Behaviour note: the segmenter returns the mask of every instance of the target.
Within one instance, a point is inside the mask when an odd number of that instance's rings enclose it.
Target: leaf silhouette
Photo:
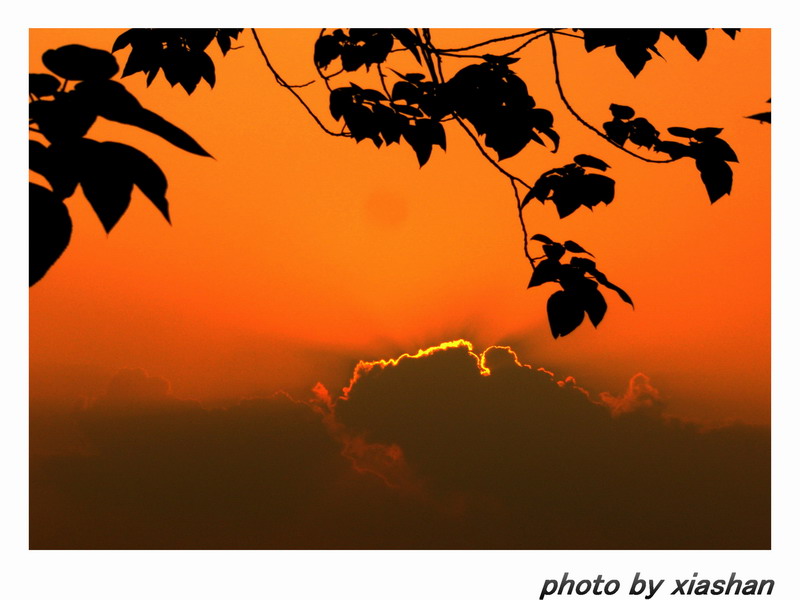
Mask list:
[[[47,147],[37,141],[29,140],[29,169],[45,177],[50,184],[53,192],[58,199],[62,200],[72,195],[76,188],[78,181],[73,162],[74,157],[73,144],[54,144]]]
[[[683,127],[669,127],[667,130],[670,134],[677,137],[692,138],[695,136],[695,130]]]
[[[589,255],[594,257],[594,255],[581,247],[580,245],[573,241],[567,240],[564,244],[564,248],[569,251],[573,253],[584,253]]]
[[[29,188],[29,285],[32,286],[42,278],[63,253],[70,241],[72,229],[72,222],[66,206],[54,193],[41,186],[30,183]]]
[[[29,92],[36,97],[53,96],[59,89],[61,85],[60,81],[54,76],[47,74],[29,74]]]
[[[585,311],[594,327],[597,327],[604,317],[607,310],[607,304],[603,295],[596,286],[584,291],[583,298]]]
[[[604,171],[610,168],[608,164],[601,160],[592,156],[585,154],[578,154],[573,159],[575,163],[581,166],[595,168]]]
[[[48,69],[63,79],[78,81],[111,79],[120,69],[114,56],[107,51],[91,48],[77,44],[71,44],[55,49],[47,50],[42,56],[42,61]]]
[[[548,258],[538,263],[534,269],[527,288],[529,288],[538,286],[548,282],[555,282],[558,280],[562,266],[558,259]]]
[[[147,75],[146,80],[148,87],[161,71],[172,86],[179,85],[189,94],[193,93],[200,81],[205,79],[212,88],[216,80],[215,67],[211,58],[205,51],[215,38],[224,56],[231,48],[231,39],[236,39],[242,29],[206,29],[202,28],[182,29],[163,28],[157,29],[138,28],[128,30],[117,38],[112,48],[114,52],[131,45],[131,50],[121,76],[125,77],[141,72]]]
[[[539,241],[545,243],[553,244],[554,242],[550,238],[543,234],[536,234],[530,237],[531,240]]]
[[[667,29],[663,30],[666,35],[674,39],[675,37],[696,60],[700,60],[705,52],[707,45],[707,35],[705,29],[691,28],[693,29]]]
[[[620,105],[612,103],[609,108],[612,115],[615,119],[620,119],[625,120],[630,119],[634,117],[635,113],[634,109],[628,106]]]
[[[79,179],[84,195],[96,213],[107,233],[111,231],[129,207],[133,186],[137,185],[169,223],[170,220],[168,206],[165,195],[167,184],[165,176],[159,167],[146,155],[135,148],[114,142],[100,142],[86,139],[80,147]]]
[[[695,161],[710,200],[712,204],[718,200],[723,196],[731,193],[733,175],[731,167],[723,160],[711,158],[700,158]]]
[[[75,88],[74,93],[87,105],[92,107],[98,115],[113,121],[135,126],[157,135],[179,148],[194,154],[211,157],[189,134],[153,112],[141,106],[137,99],[125,89],[124,85],[114,81],[81,82]]]
[[[584,316],[584,309],[579,297],[575,294],[564,291],[557,291],[548,299],[547,306],[547,311],[550,329],[554,338],[565,336],[573,331],[583,322]]]
[[[29,115],[32,122],[38,125],[41,133],[50,143],[67,142],[82,138],[95,122],[97,116],[92,107],[88,105],[78,96],[72,93],[63,94],[59,92],[53,100],[37,100],[29,103]]]
[[[745,117],[747,118],[757,120],[763,123],[771,123],[771,112],[763,112],[752,115]]]

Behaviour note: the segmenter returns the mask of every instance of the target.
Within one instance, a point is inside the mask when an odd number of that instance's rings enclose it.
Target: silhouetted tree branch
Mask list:
[[[297,91],[317,81],[292,86],[276,71],[254,27],[251,31],[257,50],[277,84],[290,92],[323,132],[332,136],[371,140],[378,147],[402,142],[412,147],[421,168],[429,161],[434,145],[446,150],[446,123],[453,120],[464,130],[483,158],[511,183],[524,244],[522,249],[532,271],[528,288],[556,282],[560,287],[547,302],[548,321],[554,338],[569,334],[587,317],[596,328],[606,313],[606,301],[597,286],[604,286],[633,307],[633,300],[598,269],[593,256],[575,241],[556,242],[540,232],[529,237],[524,210],[534,200],[552,203],[561,219],[580,209],[613,202],[616,182],[606,174],[609,165],[597,157],[578,153],[570,163],[544,171],[532,185],[500,164],[534,143],[556,153],[560,143],[551,111],[537,106],[525,82],[511,69],[520,54],[541,38],[548,37],[555,86],[564,107],[578,122],[611,145],[644,162],[664,164],[686,158],[693,159],[712,203],[731,191],[733,176],[729,163],[739,160],[728,144],[718,137],[721,128],[667,128],[675,140],[662,140],[660,131],[628,106],[610,103],[611,120],[598,129],[578,114],[564,92],[555,36],[579,39],[587,52],[610,48],[634,78],[645,67],[664,37],[675,40],[699,61],[708,45],[705,29],[533,29],[460,47],[437,48],[429,29],[321,29],[314,46],[314,68],[329,94],[328,111],[342,126],[340,133],[330,129]],[[79,46],[68,46],[45,53],[45,66],[56,74],[30,74],[31,130],[49,144],[31,140],[31,169],[45,177],[52,189],[31,184],[31,285],[40,279],[68,245],[72,225],[63,200],[72,195],[78,183],[108,232],[127,209],[132,187],[137,185],[169,222],[165,176],[149,158],[129,146],[84,138],[97,116],[141,127],[192,153],[209,155],[186,133],[140,105],[121,84],[110,79],[120,70],[112,53]],[[148,86],[161,71],[169,82],[191,94],[203,79],[213,88],[216,78],[214,63],[204,50],[215,40],[225,56],[242,29],[130,29],[117,38],[112,51],[132,47],[121,77],[145,73]],[[369,69],[375,65],[376,89],[351,84],[334,88],[331,80],[340,74]],[[411,54],[424,72],[400,72],[385,63],[399,52]],[[504,53],[476,55],[471,50],[521,40]],[[624,147],[628,143],[670,156],[665,159],[648,158]],[[444,60],[467,64],[447,78]],[[533,258],[528,247],[531,240],[542,244],[543,255]],[[748,118],[769,122],[771,113],[759,113]],[[727,29],[723,31],[733,40],[738,30]],[[81,166],[88,160],[96,165],[94,171]]]
[[[335,136],[350,137],[346,134],[341,132],[335,132],[327,128],[298,93],[293,88],[302,86],[293,86],[288,84],[278,73],[272,65],[262,45],[255,28],[250,28],[258,49],[265,62],[266,65],[275,78],[278,84],[291,92],[300,103],[306,111],[323,131],[330,135]]]

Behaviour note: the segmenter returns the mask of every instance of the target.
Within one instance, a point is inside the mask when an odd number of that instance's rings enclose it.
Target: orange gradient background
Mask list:
[[[609,49],[586,54],[579,39],[558,38],[562,83],[575,110],[597,127],[610,118],[608,103],[629,105],[659,128],[717,126],[738,155],[732,193],[711,207],[695,167],[689,160],[667,165],[646,164],[619,151],[576,122],[559,101],[546,37],[532,44],[512,68],[525,80],[538,106],[552,110],[563,145],[556,155],[535,144],[502,165],[531,183],[544,171],[569,163],[575,154],[589,153],[609,163],[618,188],[614,203],[559,220],[552,205],[534,202],[524,209],[529,232],[576,241],[595,255],[600,269],[634,298],[635,310],[608,293],[608,315],[596,330],[587,323],[565,338],[552,340],[544,308],[550,289],[526,289],[531,270],[524,256],[514,199],[509,182],[483,159],[460,128],[449,123],[446,153],[437,148],[422,170],[408,145],[381,148],[325,135],[267,69],[248,29],[225,59],[214,46],[218,82],[212,91],[203,81],[191,97],[159,77],[147,88],[141,73],[122,80],[143,105],[190,133],[215,159],[193,156],[144,131],[98,119],[88,137],[131,144],[153,158],[168,175],[171,228],[137,190],[127,213],[108,236],[80,193],[66,200],[75,225],[71,244],[57,264],[30,292],[31,399],[34,407],[98,394],[116,371],[133,366],[170,381],[175,396],[209,402],[288,390],[309,390],[320,380],[330,391],[344,387],[357,361],[390,358],[456,338],[470,339],[478,350],[494,344],[510,345],[522,361],[574,379],[591,392],[621,393],[634,373],[646,373],[666,400],[669,413],[698,421],[767,424],[770,417],[770,127],[743,117],[767,110],[770,93],[770,31],[743,30],[734,42],[719,30],[710,31],[707,53],[698,63],[677,42],[661,41],[662,60],[654,57],[635,80]],[[317,30],[259,30],[274,66],[289,83],[300,84],[316,78],[311,55]],[[73,42],[109,50],[121,30],[34,30],[30,34],[30,72],[46,72],[39,59],[45,50]],[[463,46],[504,31],[434,30],[434,42],[441,47]],[[317,83],[298,90],[326,123],[333,126],[323,85]],[[463,63],[446,63],[445,74],[451,77]],[[342,74],[334,82],[346,86],[350,75]],[[116,54],[123,65],[128,49]]]

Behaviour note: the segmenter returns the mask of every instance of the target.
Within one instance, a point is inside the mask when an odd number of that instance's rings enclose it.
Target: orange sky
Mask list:
[[[608,50],[586,54],[577,40],[558,40],[563,83],[573,106],[592,124],[607,121],[609,102],[632,106],[659,128],[717,126],[739,156],[732,193],[711,207],[693,164],[649,165],[628,157],[576,123],[557,99],[546,40],[535,43],[514,68],[527,82],[537,105],[552,110],[563,144],[556,156],[533,146],[503,164],[529,181],[585,152],[609,162],[618,192],[614,203],[559,220],[552,205],[526,207],[529,232],[577,241],[597,256],[599,268],[634,297],[636,311],[608,294],[609,312],[597,331],[587,324],[568,336],[553,341],[545,319],[546,290],[526,290],[530,269],[523,255],[513,196],[508,182],[479,156],[460,129],[448,128],[448,152],[437,149],[422,170],[408,146],[384,148],[326,136],[267,71],[248,31],[239,38],[243,47],[217,62],[217,86],[211,91],[203,82],[191,97],[159,78],[149,89],[140,74],[122,80],[143,104],[186,130],[215,156],[215,161],[188,154],[147,133],[122,125],[96,123],[89,137],[128,143],[149,154],[168,174],[172,228],[139,193],[117,227],[108,236],[80,194],[67,200],[75,227],[70,248],[30,294],[31,393],[33,401],[96,394],[120,368],[135,367],[169,380],[177,397],[208,400],[271,392],[281,388],[309,389],[320,380],[331,390],[346,384],[356,361],[391,357],[456,338],[471,339],[479,350],[491,344],[510,344],[523,361],[568,376],[592,391],[621,394],[634,374],[647,373],[676,415],[712,421],[742,420],[761,424],[769,422],[770,274],[770,128],[742,117],[765,110],[770,93],[769,31],[745,30],[733,41],[719,31],[711,32],[707,54],[698,63],[674,42],[659,44],[666,61],[654,59],[635,80]],[[261,36],[275,66],[290,83],[303,83],[315,77],[310,50],[316,31],[263,31]],[[110,50],[119,30],[31,30],[31,72],[40,72],[43,51],[73,42]],[[443,45],[461,45],[487,37],[483,31],[444,31],[434,39]],[[326,100],[319,83],[300,91],[330,124]]]

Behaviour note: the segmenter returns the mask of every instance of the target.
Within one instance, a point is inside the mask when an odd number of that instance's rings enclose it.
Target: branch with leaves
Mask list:
[[[352,29],[321,30],[314,45],[314,67],[329,93],[329,117],[342,126],[338,133],[304,100],[297,86],[289,85],[275,69],[255,28],[251,31],[256,47],[278,84],[290,92],[325,134],[370,141],[377,147],[404,143],[411,147],[421,168],[430,161],[435,146],[446,151],[449,121],[466,133],[483,158],[512,185],[524,241],[524,253],[532,270],[528,288],[550,283],[561,286],[546,303],[552,336],[565,336],[583,323],[585,314],[596,328],[608,309],[599,286],[615,291],[624,302],[634,305],[628,294],[607,279],[591,259],[574,255],[567,264],[560,261],[567,254],[589,254],[575,241],[556,243],[542,233],[529,237],[526,222],[531,200],[553,204],[561,219],[584,207],[591,209],[614,201],[616,182],[607,174],[609,163],[588,154],[577,154],[571,163],[540,173],[532,185],[500,164],[533,145],[557,154],[561,140],[551,111],[537,105],[524,80],[512,69],[523,53],[533,51],[538,40],[547,40],[553,66],[554,84],[566,109],[579,123],[608,142],[609,146],[648,163],[670,163],[686,158],[693,160],[712,203],[732,191],[733,174],[729,164],[738,160],[732,148],[719,137],[720,127],[668,127],[666,132],[676,139],[664,140],[657,128],[627,105],[609,103],[611,119],[598,128],[580,116],[568,99],[563,86],[556,38],[583,45],[587,52],[611,50],[635,78],[653,56],[662,56],[657,46],[667,39],[679,42],[697,61],[703,57],[709,40],[706,29],[534,29],[455,48],[438,48],[429,29]],[[120,83],[109,80],[119,70],[112,55],[104,52],[102,77],[94,73],[66,93],[66,84],[79,78],[45,64],[65,81],[38,74],[31,76],[31,121],[51,143],[49,147],[32,143],[31,152],[53,190],[37,187],[31,198],[41,205],[46,197],[52,207],[52,223],[64,222],[63,199],[74,192],[73,180],[79,181],[108,232],[125,210],[133,183],[139,186],[168,220],[163,173],[156,177],[152,162],[112,144],[103,148],[108,175],[102,195],[87,172],[77,177],[77,167],[66,161],[56,129],[66,126],[72,149],[80,147],[82,153],[101,152],[84,136],[96,115],[143,127],[194,153],[205,154],[188,135],[142,108]],[[224,55],[242,30],[220,29],[131,30],[118,37],[112,51],[132,47],[122,77],[144,73],[149,86],[159,72],[190,95],[201,81],[215,84],[214,64],[204,51],[215,39]],[[375,78],[375,85],[334,85],[337,75],[358,72]],[[58,235],[47,233],[53,240],[43,273],[66,246],[63,224]],[[412,57],[419,68],[415,70],[402,69],[396,60],[401,54]],[[532,240],[543,244],[544,256],[533,257],[528,246]],[[135,178],[129,167],[115,169],[125,152],[127,165],[139,165]],[[69,126],[58,114],[70,112]],[[478,49],[492,48],[494,53],[475,54]],[[724,29],[732,40],[738,30]],[[73,175],[65,184],[63,173]],[[752,115],[763,122],[770,117]]]

